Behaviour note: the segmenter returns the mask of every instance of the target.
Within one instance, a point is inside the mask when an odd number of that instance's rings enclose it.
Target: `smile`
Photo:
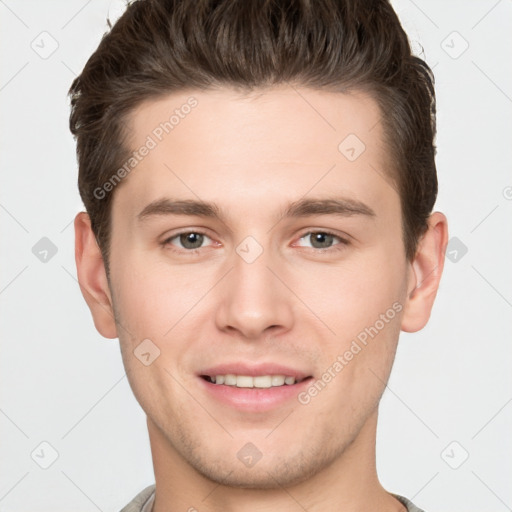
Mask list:
[[[293,385],[305,379],[297,379],[293,376],[277,375],[265,375],[253,376],[243,375],[225,374],[227,375],[202,376],[202,378],[214,384],[242,388],[265,388],[278,387],[286,385]]]

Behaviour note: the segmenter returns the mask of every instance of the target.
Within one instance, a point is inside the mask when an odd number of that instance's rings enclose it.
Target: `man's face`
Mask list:
[[[392,366],[411,269],[405,257],[399,196],[389,180],[389,162],[376,103],[365,94],[339,94],[283,87],[271,89],[245,98],[228,89],[212,92],[185,92],[144,104],[133,113],[128,141],[133,151],[147,143],[149,135],[157,143],[115,191],[112,211],[111,288],[123,358],[132,389],[148,417],[150,431],[162,452],[183,460],[205,476],[229,485],[271,487],[296,483],[319,472],[339,457],[357,437],[376,418],[377,405]],[[198,102],[167,134],[156,128],[193,96]],[[147,208],[152,202],[165,200],[210,203],[218,215],[206,208],[173,210],[169,205]],[[248,388],[210,382],[212,376],[225,374],[260,378],[238,378],[239,386],[277,386]],[[282,377],[294,377],[301,382],[282,384]]]

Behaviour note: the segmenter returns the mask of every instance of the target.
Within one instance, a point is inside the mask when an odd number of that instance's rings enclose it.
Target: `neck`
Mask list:
[[[285,512],[303,509],[313,512],[328,510],[341,510],[348,512],[374,509],[383,512],[403,512],[406,508],[382,487],[378,480],[375,463],[375,446],[377,419],[377,409],[373,414],[369,417],[357,436],[338,458],[315,474],[310,476],[300,483],[286,488],[278,486],[274,488],[258,489],[236,488],[223,485],[208,478],[198,472],[176,451],[160,429],[148,417],[148,427],[154,466],[156,489],[153,512],[173,512],[177,511],[202,512],[261,512],[277,510]]]

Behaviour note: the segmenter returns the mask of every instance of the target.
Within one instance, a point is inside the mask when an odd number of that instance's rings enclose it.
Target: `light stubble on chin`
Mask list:
[[[341,458],[354,441],[366,422],[378,414],[376,403],[373,410],[359,411],[360,417],[350,418],[346,425],[341,425],[341,421],[334,425],[320,423],[314,427],[317,432],[303,432],[304,442],[298,447],[287,447],[279,444],[280,453],[263,451],[261,459],[252,468],[247,468],[236,456],[237,450],[247,442],[247,435],[242,439],[233,438],[220,431],[217,425],[191,425],[176,418],[175,421],[160,417],[162,428],[150,417],[151,427],[159,430],[159,437],[163,437],[178,459],[190,466],[200,475],[216,484],[236,488],[269,490],[295,486],[310,479]],[[219,448],[222,453],[221,458],[208,443],[213,435],[226,436],[229,445],[233,447],[230,456],[225,449]]]

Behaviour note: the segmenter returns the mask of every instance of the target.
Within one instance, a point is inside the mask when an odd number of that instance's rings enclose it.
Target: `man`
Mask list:
[[[434,161],[435,103],[430,69],[412,53],[397,17],[386,0],[141,0],[133,2],[107,35],[71,87],[71,129],[77,140],[80,192],[87,210],[75,219],[77,275],[98,331],[106,338],[119,338],[123,360],[132,390],[146,414],[156,483],[141,492],[123,511],[259,511],[268,510],[419,511],[407,498],[386,491],[377,480],[375,454],[378,405],[391,371],[400,331],[417,332],[427,323],[440,280],[447,239],[447,221],[442,213],[432,213],[438,188]]]

